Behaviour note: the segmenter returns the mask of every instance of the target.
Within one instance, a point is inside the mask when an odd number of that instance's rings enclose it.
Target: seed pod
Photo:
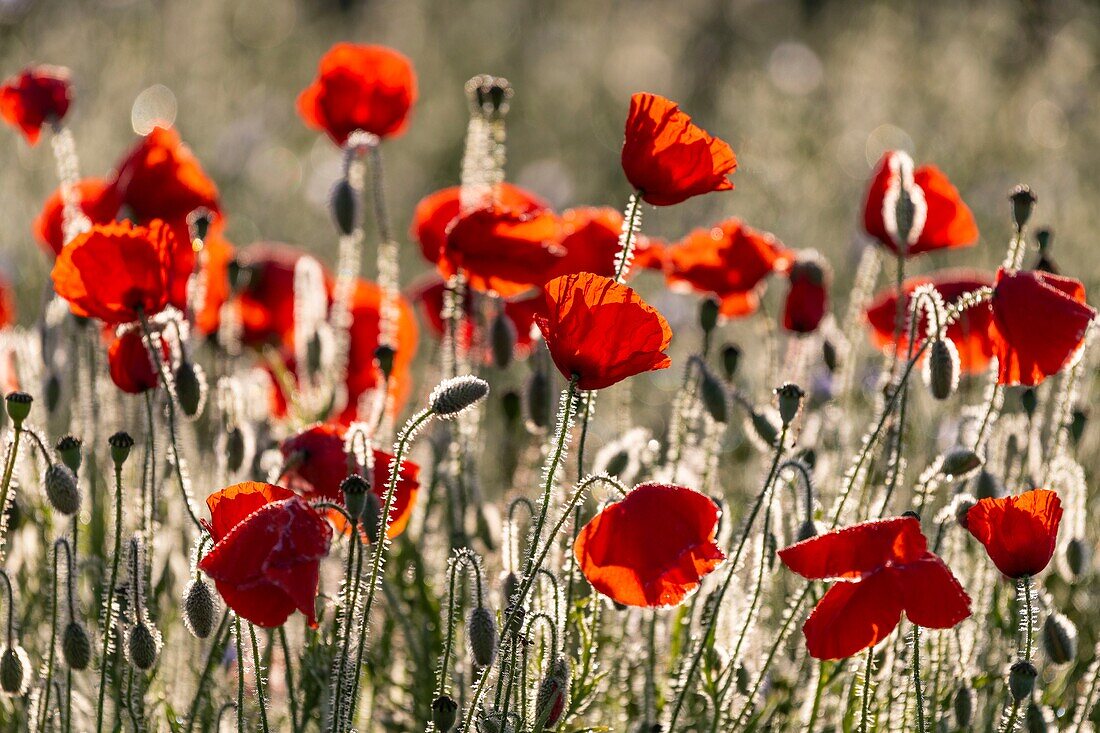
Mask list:
[[[1075,660],[1077,655],[1077,628],[1066,616],[1057,612],[1048,614],[1044,622],[1041,633],[1041,640],[1043,648],[1049,660],[1055,665],[1065,665]]]
[[[88,633],[82,624],[74,620],[69,622],[63,631],[61,648],[64,660],[69,667],[78,671],[86,669],[90,663],[91,657],[91,643]]]
[[[339,232],[344,235],[351,235],[356,227],[360,217],[360,208],[359,197],[355,188],[346,177],[339,180],[334,186],[330,195],[330,206],[334,220]]]
[[[55,447],[63,463],[75,474],[78,472],[82,463],[82,441],[71,435],[65,435],[57,441]]]
[[[568,660],[562,655],[558,655],[551,663],[550,668],[538,687],[535,710],[536,721],[542,721],[546,727],[553,728],[560,720],[569,696],[570,680],[570,669]]]
[[[929,355],[925,361],[923,371],[924,380],[934,397],[938,400],[945,400],[953,394],[958,386],[960,369],[957,349],[952,339],[943,339],[937,338],[932,342]]]
[[[245,450],[245,440],[243,432],[239,427],[235,426],[227,430],[225,437],[225,445],[226,467],[230,473],[235,473],[240,470],[244,462]]]
[[[480,667],[487,667],[493,663],[497,652],[498,638],[495,617],[491,610],[483,606],[478,606],[471,611],[468,617],[466,631],[466,637],[469,651],[476,665]]]
[[[396,351],[393,347],[383,344],[375,347],[374,357],[379,369],[385,378],[388,379],[392,376]]]
[[[57,374],[51,371],[48,376],[45,385],[44,391],[46,407],[48,413],[53,414],[59,403],[61,392],[61,384],[60,379]]]
[[[517,332],[515,324],[506,314],[503,308],[500,307],[490,326],[490,345],[493,362],[495,366],[501,369],[507,368],[511,363],[517,341]]]
[[[805,393],[798,385],[788,382],[775,389],[775,392],[778,402],[780,417],[784,425],[789,425],[797,416],[801,408]]]
[[[7,394],[5,398],[7,413],[16,428],[21,428],[23,422],[28,416],[34,399],[28,393],[16,391]]]
[[[779,426],[775,424],[773,418],[764,412],[753,410],[750,414],[750,424],[753,432],[765,446],[769,448],[774,447],[779,435]]]
[[[372,494],[370,485],[367,479],[357,474],[351,474],[341,481],[340,489],[343,495],[346,509],[353,520],[359,520],[363,519],[368,494]]]
[[[727,381],[732,381],[736,375],[742,353],[740,347],[735,344],[730,343],[725,345],[722,349],[721,354],[723,369]]]
[[[1064,555],[1066,567],[1069,571],[1074,581],[1080,581],[1085,577],[1091,565],[1092,557],[1091,545],[1083,539],[1075,537],[1069,540],[1065,548]]]
[[[970,686],[964,683],[956,691],[953,698],[953,710],[957,729],[965,730],[969,729],[972,718],[974,706],[974,693]]]
[[[1027,388],[1020,393],[1020,401],[1022,407],[1029,418],[1033,417],[1038,405],[1038,396],[1035,388]]]
[[[700,392],[703,405],[709,415],[717,424],[724,425],[728,423],[729,414],[727,393],[725,387],[711,372],[708,368],[700,364],[701,378]]]
[[[698,315],[700,326],[704,333],[708,334],[713,331],[717,324],[719,315],[720,307],[718,300],[712,297],[706,297],[700,303]]]
[[[1028,733],[1044,733],[1051,729],[1052,721],[1048,712],[1040,705],[1033,703],[1026,708],[1024,719],[1024,726]]]
[[[519,419],[522,413],[522,400],[519,394],[515,391],[509,391],[504,393],[501,400],[501,406],[507,423],[510,426],[514,425]]]
[[[432,719],[433,725],[439,733],[447,733],[454,727],[457,717],[458,704],[455,700],[448,696],[444,695],[435,699],[432,704]]]
[[[216,611],[216,601],[208,585],[200,578],[194,578],[189,583],[184,593],[183,615],[185,624],[190,632],[197,638],[208,638],[212,630]]]
[[[79,511],[81,500],[81,494],[76,477],[70,469],[61,463],[52,463],[47,467],[44,478],[45,490],[48,501],[55,510],[69,517]]]
[[[120,468],[126,461],[134,444],[133,438],[127,433],[123,431],[119,431],[112,435],[108,440],[111,450],[111,455],[116,468]]]
[[[983,465],[983,459],[973,450],[961,445],[956,445],[943,454],[941,464],[941,474],[953,480],[961,480],[970,475]]]
[[[1013,699],[1018,702],[1027,699],[1032,693],[1037,675],[1037,671],[1034,665],[1027,661],[1022,660],[1011,664],[1008,677],[1008,686]]]
[[[1022,229],[1030,218],[1033,207],[1037,200],[1037,198],[1028,186],[1024,184],[1019,184],[1014,187],[1009,196],[1012,206],[1013,221],[1017,229]]]
[[[527,418],[531,432],[542,432],[548,428],[550,419],[549,378],[545,371],[541,368],[536,368],[532,373],[527,381],[525,390],[527,410]]]
[[[25,694],[29,685],[29,676],[27,672],[30,666],[26,651],[21,646],[6,647],[0,655],[0,688],[7,696],[18,697]]]
[[[813,520],[807,519],[800,524],[797,534],[796,540],[800,542],[817,536],[818,530],[816,523]]]
[[[176,370],[174,377],[177,398],[181,409],[187,417],[195,417],[201,410],[204,405],[206,390],[206,381],[204,372],[201,366],[185,358],[180,363]]]
[[[134,667],[141,670],[151,669],[155,663],[160,647],[159,632],[149,626],[145,621],[141,620],[130,629],[127,644],[128,658]]]
[[[429,406],[432,412],[441,418],[451,418],[472,407],[486,397],[489,391],[489,386],[487,382],[470,374],[446,379],[439,383],[429,397]]]

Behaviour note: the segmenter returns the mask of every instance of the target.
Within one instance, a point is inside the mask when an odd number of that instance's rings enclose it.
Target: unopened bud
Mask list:
[[[547,429],[550,418],[549,379],[544,369],[536,368],[529,377],[525,386],[527,413],[527,418],[531,432],[541,432]]]
[[[466,638],[470,653],[476,665],[480,667],[487,667],[493,663],[497,652],[498,638],[496,623],[493,612],[489,608],[482,606],[477,606],[471,611],[468,617],[466,629]]]
[[[983,459],[973,450],[961,445],[956,445],[944,453],[941,459],[941,473],[953,480],[961,480],[971,475],[983,465]]]
[[[230,473],[235,473],[239,471],[244,463],[245,449],[245,440],[243,432],[239,427],[235,426],[227,430],[225,437],[225,445],[226,467]]]
[[[1035,202],[1036,204],[1037,198],[1028,186],[1023,184],[1015,186],[1009,196],[1012,206],[1013,221],[1017,229],[1022,229],[1030,218]]]
[[[541,721],[549,728],[553,728],[560,720],[569,696],[570,678],[569,662],[565,656],[559,654],[551,663],[548,672],[539,685],[536,700],[536,721]]]
[[[704,333],[710,333],[716,327],[720,311],[720,305],[718,299],[711,297],[706,297],[700,302],[698,316],[700,326]]]
[[[963,730],[969,730],[974,708],[974,693],[971,687],[964,682],[956,691],[953,698],[953,710],[956,724],[956,728]]]
[[[360,216],[360,205],[358,192],[346,177],[339,180],[334,186],[330,195],[330,205],[333,217],[339,232],[344,235],[351,235],[355,230],[358,224]]]
[[[1070,539],[1065,548],[1064,555],[1066,566],[1070,573],[1072,581],[1080,581],[1085,577],[1090,567],[1092,559],[1092,549],[1088,542],[1080,538],[1075,537]]]
[[[784,425],[788,425],[795,420],[801,408],[805,393],[798,385],[788,382],[775,389],[775,394],[777,398],[780,417]]]
[[[26,652],[22,647],[18,646],[5,648],[0,656],[0,688],[7,696],[18,697],[26,694],[29,684],[29,659]]]
[[[198,638],[208,638],[213,629],[214,619],[216,612],[216,600],[208,585],[201,578],[194,578],[189,583],[184,593],[183,615],[185,624],[191,633]]]
[[[44,479],[45,491],[48,501],[54,509],[64,515],[71,516],[79,510],[81,501],[81,495],[76,477],[70,469],[61,463],[51,463],[46,470]]]
[[[1018,702],[1025,700],[1030,696],[1034,688],[1036,678],[1038,673],[1033,664],[1022,659],[1012,664],[1009,671],[1008,680],[1009,690],[1014,700]]]
[[[929,354],[924,364],[923,372],[924,380],[934,397],[938,400],[945,400],[953,394],[958,386],[960,370],[958,352],[953,340],[937,338],[931,344]]]
[[[434,728],[441,733],[447,733],[454,727],[457,717],[458,705],[456,701],[449,696],[443,695],[435,699],[432,704],[432,720]]]
[[[374,357],[380,371],[387,380],[390,378],[393,372],[396,350],[390,346],[383,344],[375,348]]]
[[[184,357],[176,369],[174,377],[177,398],[182,411],[188,417],[194,417],[202,410],[206,389],[206,381],[204,371],[201,366]]]
[[[711,372],[706,366],[700,363],[701,379],[700,392],[703,405],[710,417],[717,423],[723,425],[728,423],[729,418],[728,397],[725,386]]]
[[[160,634],[142,619],[131,628],[127,642],[127,656],[134,667],[141,670],[151,669],[155,663],[160,647]]]
[[[7,412],[16,429],[20,429],[24,421],[28,417],[33,401],[33,397],[25,392],[16,391],[7,394],[5,399],[6,403]]]
[[[1005,490],[999,478],[991,472],[983,469],[979,473],[975,481],[975,499],[999,498],[1004,496]]]
[[[91,655],[91,642],[87,631],[82,624],[75,620],[69,622],[63,632],[61,645],[63,658],[69,667],[78,671],[86,669],[90,665]]]
[[[1065,665],[1075,660],[1077,656],[1077,645],[1078,635],[1076,626],[1063,614],[1054,611],[1047,616],[1042,627],[1041,638],[1043,648],[1049,660],[1056,665]]]
[[[65,435],[57,441],[55,447],[62,461],[74,474],[78,472],[82,463],[82,441],[71,435]]]
[[[1020,393],[1020,402],[1023,409],[1029,418],[1033,417],[1038,405],[1038,398],[1037,391],[1033,388],[1027,388]]]
[[[507,571],[501,575],[501,597],[506,606],[515,594],[519,587],[519,579],[516,573],[511,571]]]
[[[465,375],[444,380],[434,389],[429,398],[429,409],[436,415],[443,418],[450,418],[455,416],[475,405],[487,396],[489,389],[488,383],[480,378],[470,375]]]
[[[768,413],[755,410],[751,410],[749,418],[750,424],[752,431],[765,446],[770,447],[774,447],[779,435],[780,427]]]
[[[721,351],[721,355],[724,375],[728,381],[732,381],[737,372],[741,357],[741,350],[739,346],[731,343],[724,346]]]
[[[500,307],[490,326],[490,348],[494,365],[501,369],[508,367],[512,360],[517,340],[517,332],[516,327],[512,320],[508,317],[503,308]]]
[[[111,455],[116,468],[120,468],[126,461],[134,444],[134,439],[127,433],[123,431],[119,431],[112,435],[108,440],[111,450]]]

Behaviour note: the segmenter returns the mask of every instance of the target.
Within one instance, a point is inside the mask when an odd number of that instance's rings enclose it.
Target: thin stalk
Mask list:
[[[239,616],[234,616],[234,629],[237,669],[237,725],[238,733],[246,733],[246,728],[244,702],[245,696],[245,678],[243,646],[241,636],[241,625]]]
[[[193,730],[200,702],[204,699],[206,686],[218,659],[225,636],[228,630],[230,618],[230,611],[228,608],[223,612],[221,620],[213,636],[211,646],[191,704],[187,720],[187,733]]]
[[[630,263],[633,258],[633,251],[641,210],[640,205],[641,197],[637,190],[629,197],[621,237],[620,251],[616,258],[616,268],[614,278],[616,282],[622,283],[629,269]]]
[[[110,649],[110,643],[115,613],[115,597],[121,548],[123,518],[121,464],[116,462],[114,471],[115,485],[114,508],[115,506],[114,539],[111,570],[107,590],[105,613],[102,622],[102,631],[103,637],[98,699],[96,717],[96,732],[102,733],[103,727],[105,699],[107,684],[107,660]]]
[[[254,673],[257,689],[258,704],[260,712],[261,726],[262,733],[268,733],[267,704],[265,693],[265,685],[261,668],[261,659],[257,642],[255,631],[253,624],[247,623],[251,644],[253,657]]]
[[[865,654],[865,664],[863,674],[863,685],[861,695],[861,711],[859,729],[859,733],[867,733],[869,730],[870,708],[870,704],[872,696],[872,691],[871,687],[874,673],[874,656],[873,647],[868,647]]]
[[[292,667],[292,660],[285,630],[285,624],[276,630],[283,656],[287,694],[291,724],[291,730],[296,733],[300,730],[298,716],[298,707]]]
[[[912,631],[912,674],[914,687],[915,701],[916,724],[918,733],[924,733],[926,729],[925,723],[924,702],[921,674],[920,651],[920,628],[917,624],[913,624]]]

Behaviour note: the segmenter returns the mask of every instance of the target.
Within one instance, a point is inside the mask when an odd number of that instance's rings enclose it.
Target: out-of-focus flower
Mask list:
[[[903,161],[911,166],[911,160],[903,153],[888,150],[880,161],[873,175],[866,195],[864,209],[864,230],[886,248],[897,255],[899,248],[888,222],[894,215],[888,208],[896,206],[899,195],[906,193],[914,202],[914,212],[912,226],[905,253],[908,257],[939,249],[965,247],[976,243],[979,235],[974,217],[957,190],[939,169],[931,165],[924,165],[908,171],[904,170]]]
[[[296,609],[305,615],[311,627],[317,627],[315,609],[321,559],[328,554],[333,531],[325,519],[294,493],[282,487],[258,482],[235,484],[206,498],[212,519],[204,523],[216,545],[199,561],[199,568],[211,577],[227,605],[243,618],[259,626],[270,628],[282,625]]]
[[[6,80],[0,88],[0,116],[9,124],[19,129],[30,144],[34,145],[38,142],[42,126],[48,122],[60,122],[68,111],[71,101],[71,93],[68,69],[54,66],[38,66],[25,69],[15,76]]]
[[[76,186],[76,194],[82,211],[92,224],[106,224],[114,221],[118,215],[121,203],[114,186],[103,179],[95,178],[86,178],[79,181]],[[55,255],[59,253],[64,245],[63,220],[63,202],[59,188],[46,201],[41,212],[35,220],[33,226],[35,236],[45,249]]]
[[[16,316],[16,312],[9,282],[2,276],[0,276],[0,328],[3,328],[15,322]],[[4,392],[11,391],[3,386],[0,387]],[[0,386],[4,383],[0,380]],[[4,370],[0,368],[0,373]]]
[[[566,210],[561,216],[561,235],[560,243],[564,251],[554,270],[556,275],[563,275],[584,272],[589,272],[607,277],[614,277],[616,256],[620,250],[619,236],[622,225],[622,214],[617,210],[607,207],[583,207]]]
[[[1062,369],[1079,354],[1088,327],[1097,312],[1086,304],[1084,284],[1074,279],[1033,271],[1008,272],[1002,268],[998,270],[994,283],[992,301],[992,321],[989,328],[993,351],[998,360],[999,384],[1035,386]]]
[[[783,307],[782,322],[785,330],[801,334],[811,333],[816,331],[827,311],[828,301],[828,290],[831,280],[831,270],[828,264],[820,254],[812,250],[798,253],[788,272],[789,287]]]
[[[556,278],[547,283],[545,289],[546,311],[535,316],[554,362],[566,378],[578,377],[578,387],[583,390],[602,389],[637,374],[669,367],[671,360],[664,352],[670,344],[672,332],[667,322],[656,309],[645,302],[634,290],[611,279],[590,273],[580,273]]]
[[[224,218],[218,218],[211,225],[203,242],[203,249],[200,255],[200,270],[202,281],[202,301],[196,304],[195,313],[195,327],[203,334],[213,334],[219,329],[222,306],[231,298],[230,267],[235,255],[235,247],[224,237]]]
[[[1015,579],[1035,575],[1043,571],[1052,559],[1063,511],[1059,497],[1055,492],[1044,489],[1035,489],[1018,495],[982,499],[969,509],[966,520],[967,530],[984,545],[990,558],[1003,575]]]
[[[108,366],[111,379],[119,389],[130,394],[140,394],[159,385],[159,376],[156,371],[149,351],[145,347],[141,330],[136,328],[132,328],[113,338],[108,347]],[[163,352],[162,359],[167,357],[167,352]]]
[[[808,579],[834,579],[838,581],[822,597],[803,627],[809,653],[816,659],[837,659],[849,657],[880,642],[894,630],[903,610],[912,624],[937,629],[951,628],[970,615],[970,599],[943,560],[929,550],[918,519],[908,516],[885,520],[866,522],[805,540],[779,551],[779,557],[789,569]]]
[[[220,212],[217,187],[205,173],[198,160],[188,147],[183,144],[178,133],[172,128],[157,127],[134,145],[118,165],[111,183],[116,189],[121,201],[138,221],[145,222],[156,218],[184,226],[189,213],[203,207],[216,214]]]
[[[238,258],[238,264],[245,272],[243,286],[234,301],[239,310],[242,331],[241,338],[244,343],[251,346],[274,344],[292,348],[294,336],[294,288],[295,270],[299,259],[309,255],[295,247],[281,243],[263,242],[244,247]],[[332,278],[325,270],[323,279],[331,299]]]
[[[582,528],[574,545],[574,553],[585,579],[600,593],[621,604],[645,607],[664,607],[677,605],[697,588],[702,579],[726,558],[715,541],[719,509],[710,498],[687,487],[646,482],[636,487],[623,500],[609,505]]]
[[[410,110],[417,97],[416,77],[410,60],[401,53],[383,46],[337,43],[320,59],[318,77],[297,98],[298,113],[310,127],[326,132],[339,145],[343,145],[351,133],[360,130],[385,138],[400,134],[405,128]]]
[[[674,205],[694,196],[734,188],[727,176],[737,168],[737,162],[733,150],[727,143],[710,135],[692,122],[691,118],[673,102],[661,96],[647,93],[636,93],[632,97],[625,129],[625,140],[621,155],[622,167],[628,180],[647,203],[660,206]]]

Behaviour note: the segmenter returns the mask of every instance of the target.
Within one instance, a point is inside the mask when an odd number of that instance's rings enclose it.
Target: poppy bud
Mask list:
[[[323,348],[320,333],[315,331],[307,341],[305,359],[307,372],[311,374],[315,374],[320,371],[322,364],[322,356]]]
[[[243,431],[238,427],[232,427],[225,433],[225,448],[226,464],[227,468],[230,473],[236,473],[243,466],[245,451],[245,441]]]
[[[160,647],[159,632],[149,626],[145,621],[141,620],[131,628],[127,643],[128,658],[134,667],[141,670],[150,670],[155,663]]]
[[[517,340],[517,332],[514,324],[501,307],[494,318],[490,328],[490,344],[492,357],[494,365],[501,369],[506,368],[511,362]]]
[[[518,393],[510,390],[502,396],[501,404],[506,421],[510,426],[515,424],[518,420],[522,412],[522,399]]]
[[[61,648],[63,657],[67,665],[71,668],[78,671],[86,669],[90,663],[91,657],[91,643],[88,633],[82,624],[74,620],[69,622],[63,631]]]
[[[736,374],[739,364],[741,356],[741,350],[739,346],[732,344],[727,344],[722,348],[721,355],[724,373],[726,377],[727,381],[732,381]]]
[[[47,412],[51,414],[55,411],[60,399],[61,389],[61,384],[60,379],[57,374],[51,371],[47,378],[44,389],[45,400]]]
[[[486,667],[492,664],[496,656],[498,641],[496,624],[493,612],[484,606],[478,606],[471,611],[468,617],[466,629],[466,637],[469,651],[476,665],[480,667]]]
[[[18,646],[5,648],[0,656],[0,688],[7,695],[11,697],[18,697],[26,693],[29,683],[29,676],[27,672],[30,665],[26,651],[22,647]]]
[[[396,350],[390,346],[384,344],[377,346],[374,352],[374,357],[379,369],[387,380],[392,375]]]
[[[937,338],[932,342],[929,354],[924,364],[923,372],[924,380],[934,397],[938,400],[944,400],[951,396],[958,387],[960,373],[959,358],[956,346],[951,339],[943,339]]]
[[[717,324],[720,310],[720,305],[717,299],[712,297],[706,297],[700,303],[698,316],[700,326],[704,332],[708,334],[713,331]]]
[[[1079,444],[1088,420],[1088,414],[1082,407],[1077,407],[1072,410],[1071,419],[1069,427],[1069,433],[1075,447]]]
[[[1073,661],[1077,655],[1077,627],[1064,615],[1054,611],[1046,617],[1042,628],[1041,639],[1044,650],[1049,660],[1056,665],[1064,665]]]
[[[243,264],[237,259],[232,259],[227,266],[227,278],[233,293],[239,293],[245,289],[250,283],[252,276],[252,269],[250,266]]]
[[[549,424],[550,405],[549,400],[549,377],[542,368],[535,368],[527,382],[525,391],[527,408],[527,418],[532,432],[540,432],[545,430]]]
[[[185,624],[191,633],[198,638],[208,638],[213,628],[214,618],[216,611],[216,602],[208,585],[202,579],[196,578],[189,582],[184,594],[183,615]]]
[[[367,479],[357,474],[351,474],[341,481],[340,489],[343,494],[345,507],[353,520],[362,520],[366,509],[367,495],[372,493],[370,485]]]
[[[339,231],[343,235],[350,235],[356,229],[360,216],[360,208],[359,197],[355,188],[346,177],[338,181],[333,188],[330,197],[330,205],[333,217]]]
[[[1036,231],[1036,238],[1038,245],[1038,258],[1031,269],[1052,274],[1060,274],[1060,269],[1053,260],[1051,254],[1053,234],[1049,228],[1043,228]]]
[[[700,364],[701,376],[701,396],[703,404],[707,412],[716,423],[724,425],[728,422],[728,406],[727,401],[728,397],[724,386],[706,367]]]
[[[953,698],[953,708],[956,724],[956,728],[963,730],[969,729],[972,717],[974,705],[974,693],[970,686],[964,683],[956,691]]]
[[[754,410],[750,414],[750,421],[751,427],[756,436],[768,447],[774,447],[779,435],[779,426],[775,424],[774,420],[769,414]]]
[[[1092,558],[1092,551],[1090,545],[1084,540],[1076,537],[1069,540],[1066,546],[1064,555],[1067,567],[1074,581],[1078,581],[1084,578],[1090,566]]]
[[[449,696],[443,695],[435,699],[432,704],[432,722],[435,729],[441,733],[446,733],[452,729],[456,722],[458,706],[457,702]]]
[[[508,113],[511,99],[514,95],[514,91],[507,79],[484,74],[472,77],[466,84],[465,88],[471,107],[471,112],[482,116],[487,119],[501,119]]]
[[[977,499],[998,498],[1004,496],[1004,488],[999,478],[990,472],[983,469],[979,473],[975,482],[975,495]]]
[[[559,655],[551,662],[549,672],[540,683],[537,693],[535,712],[536,721],[542,721],[546,727],[553,728],[560,719],[565,708],[565,704],[568,699],[570,683],[570,670],[568,660],[563,655]]]
[[[443,418],[449,418],[454,417],[476,404],[486,397],[489,391],[489,386],[486,381],[471,375],[465,375],[444,380],[434,389],[429,398],[429,407],[432,413]]]
[[[960,480],[970,475],[983,465],[983,459],[973,450],[961,445],[956,445],[943,454],[941,458],[941,474],[954,480]]]
[[[119,431],[112,435],[108,440],[111,450],[112,459],[115,465],[116,469],[120,469],[127,459],[134,444],[134,438],[124,431]]]
[[[55,447],[62,461],[74,474],[78,472],[82,462],[82,441],[74,436],[70,435],[66,435],[58,440]]]
[[[840,365],[839,353],[836,345],[831,339],[825,338],[822,342],[822,358],[825,365],[830,373],[835,373]]]
[[[187,217],[187,221],[192,238],[202,241],[206,240],[212,220],[213,216],[211,211],[203,206],[190,212]]]
[[[784,425],[789,425],[797,416],[801,408],[805,393],[798,385],[788,382],[775,389],[775,393],[777,397],[780,416]]]
[[[1053,236],[1052,229],[1045,227],[1037,230],[1035,233],[1040,255],[1044,255],[1048,253],[1052,242]]]
[[[1014,187],[1009,197],[1012,204],[1014,224],[1018,230],[1023,228],[1031,217],[1032,210],[1037,198],[1028,186],[1023,184],[1020,184]]]
[[[800,542],[811,538],[817,536],[818,530],[816,523],[811,519],[806,519],[800,524],[796,537],[796,541]]]
[[[501,596],[506,606],[519,588],[519,578],[515,572],[509,571],[502,574],[501,579]]]
[[[523,627],[525,621],[526,611],[522,606],[516,606],[510,602],[505,608],[505,619],[511,619],[510,629],[513,635],[517,635]]]
[[[206,389],[206,381],[204,372],[201,365],[194,363],[184,357],[177,368],[174,377],[177,398],[182,411],[188,417],[194,417],[202,410]]]
[[[968,517],[970,509],[978,502],[973,496],[967,495],[962,495],[957,498],[955,502],[955,518],[958,525],[965,529],[968,527]]]
[[[80,509],[81,495],[76,477],[69,468],[61,464],[51,463],[46,470],[44,480],[46,497],[54,509],[62,514],[70,516],[76,513]]]
[[[7,412],[16,429],[21,428],[22,424],[29,414],[34,399],[28,393],[16,391],[8,394],[5,399],[6,403]]]
[[[1020,399],[1021,405],[1026,414],[1029,418],[1033,417],[1038,403],[1037,391],[1033,388],[1027,388],[1020,393]]]
[[[1049,714],[1041,705],[1035,704],[1029,704],[1025,712],[1024,721],[1024,726],[1028,733],[1044,733],[1049,730],[1052,723]]]
[[[1013,699],[1018,702],[1027,699],[1032,693],[1037,675],[1037,671],[1033,664],[1025,660],[1015,662],[1011,665],[1008,677],[1008,686]]]

